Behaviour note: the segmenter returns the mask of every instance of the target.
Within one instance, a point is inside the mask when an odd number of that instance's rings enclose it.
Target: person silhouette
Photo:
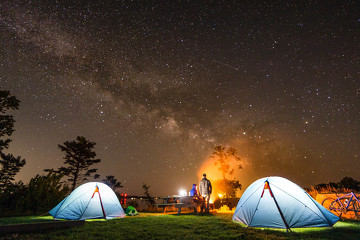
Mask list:
[[[203,177],[199,184],[199,192],[200,194],[203,198],[203,203],[201,209],[202,212],[205,208],[205,212],[209,212],[209,206],[210,196],[212,192],[212,186],[210,181],[206,178],[206,174],[204,172]]]

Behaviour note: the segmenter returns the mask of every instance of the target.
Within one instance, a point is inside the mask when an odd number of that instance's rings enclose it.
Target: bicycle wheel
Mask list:
[[[330,198],[325,198],[322,203],[322,206],[326,207],[324,208],[329,208],[330,205],[335,199],[328,197]]]
[[[355,215],[355,216],[358,220],[360,217],[360,204],[357,200],[353,200],[353,207]]]
[[[341,217],[342,213],[347,210],[345,209],[344,208],[342,204],[341,204],[339,199],[334,199],[329,206],[329,210],[336,215],[340,217]]]
[[[332,212],[335,213],[336,210],[340,211],[340,205],[339,203],[335,204],[334,203],[336,200],[334,198],[328,197],[330,198],[325,198],[322,203],[322,207],[323,206],[328,209]]]

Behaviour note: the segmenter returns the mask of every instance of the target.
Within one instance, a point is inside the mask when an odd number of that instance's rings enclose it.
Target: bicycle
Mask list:
[[[356,194],[352,192],[339,197],[336,193],[336,199],[329,197],[330,198],[325,198],[322,203],[322,206],[327,207],[328,205],[328,208],[331,212],[340,217],[341,217],[342,214],[346,214],[349,211],[353,211],[355,214],[356,218],[360,218],[360,202],[359,198],[355,195]]]

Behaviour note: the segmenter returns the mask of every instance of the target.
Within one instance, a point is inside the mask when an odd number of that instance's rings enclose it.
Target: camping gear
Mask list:
[[[55,207],[49,212],[55,219],[80,220],[91,219],[96,219],[101,218],[110,219],[120,217],[124,217],[125,215],[124,211],[121,206],[117,197],[114,192],[110,187],[105,184],[98,182],[89,182],[78,187]]]
[[[126,216],[133,216],[138,215],[138,214],[137,210],[133,207],[132,206],[128,206],[126,209],[125,214],[126,212]]]
[[[285,229],[307,227],[331,227],[340,219],[318,203],[303,189],[294,183],[282,177],[266,177],[256,181],[249,186],[243,194],[237,206],[233,216],[233,220],[240,222],[250,227],[281,228]]]

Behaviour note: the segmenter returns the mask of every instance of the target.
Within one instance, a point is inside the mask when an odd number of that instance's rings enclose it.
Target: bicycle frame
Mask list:
[[[351,193],[344,195],[340,197],[338,197],[337,193],[336,195],[337,199],[334,201],[336,201],[341,205],[339,206],[343,209],[347,209],[345,210],[348,211],[350,205],[353,201],[357,201],[360,205],[360,201],[357,197],[352,191]],[[342,200],[344,199],[348,200],[346,204],[346,205],[342,203],[341,199]]]
[[[348,212],[354,212],[356,218],[360,218],[360,197],[359,197],[353,192],[348,193],[342,196],[338,196],[335,192],[336,198],[329,197],[324,199],[322,203],[323,206],[328,208],[331,212],[340,217]]]

